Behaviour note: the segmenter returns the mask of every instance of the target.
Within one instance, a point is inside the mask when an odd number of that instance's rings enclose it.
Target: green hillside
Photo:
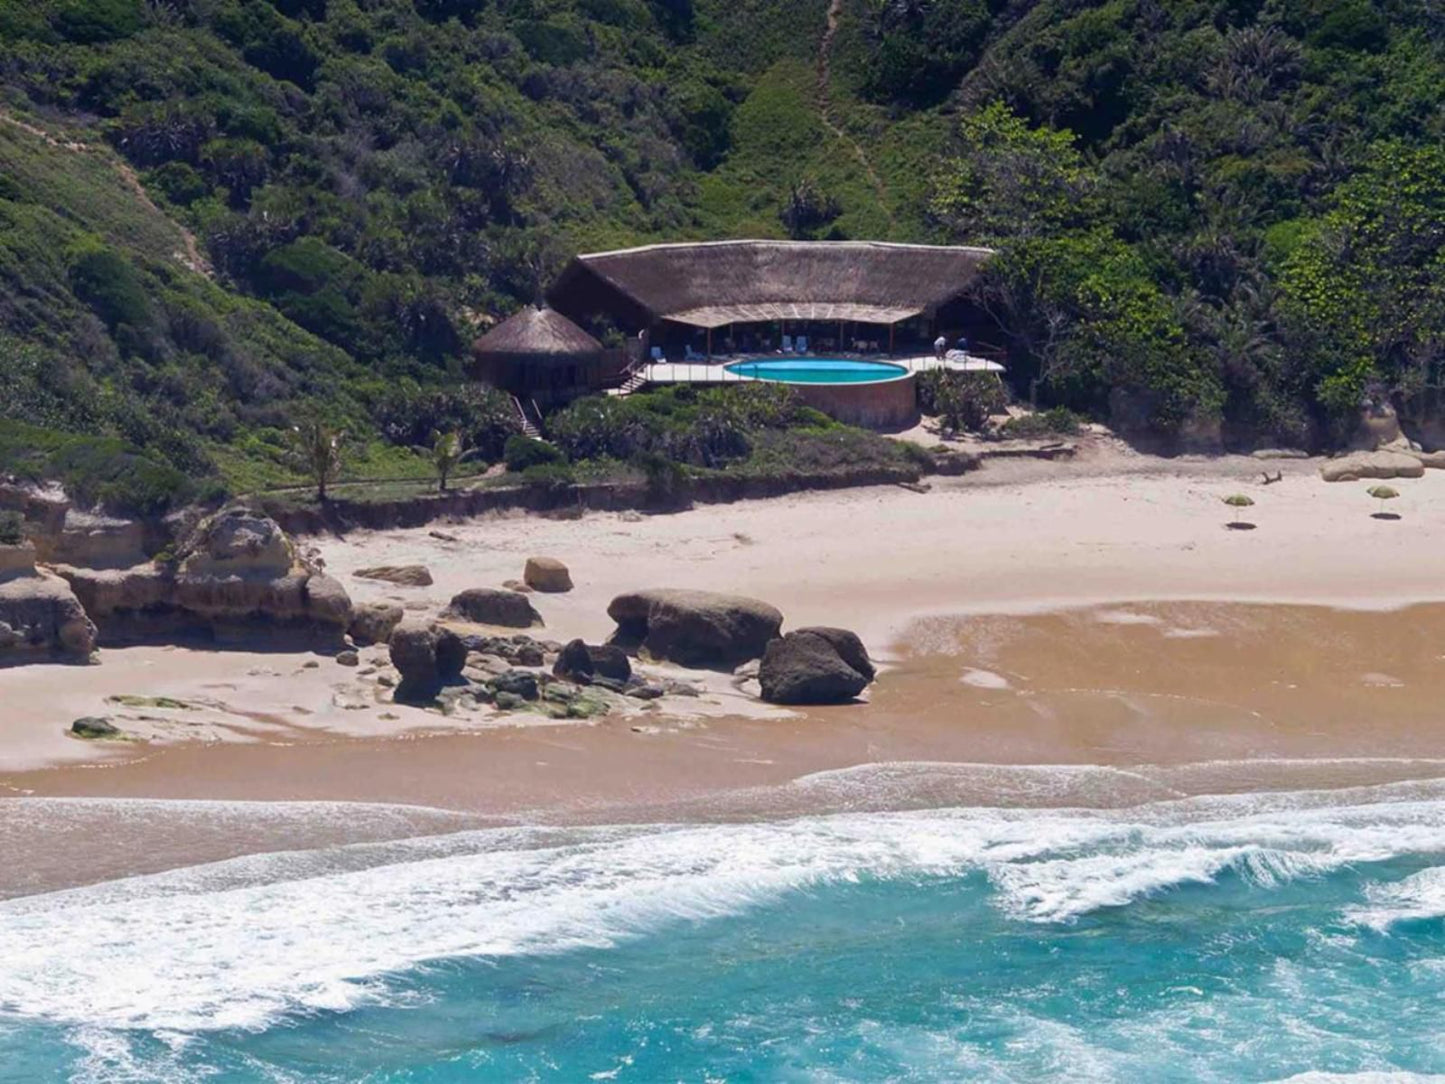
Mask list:
[[[1405,0],[1035,0],[844,0],[826,52],[827,0],[36,0],[0,5],[0,469],[62,475],[94,495],[156,507],[206,487],[248,488],[293,480],[284,436],[299,416],[319,410],[354,436],[353,474],[407,476],[427,469],[409,447],[480,327],[532,299],[573,251],[658,240],[742,236],[856,237],[993,243],[1003,250],[982,295],[999,320],[1017,389],[1159,437],[1220,431],[1231,443],[1339,441],[1364,395],[1391,396],[1407,415],[1427,409],[1445,341],[1445,121],[1445,12]]]

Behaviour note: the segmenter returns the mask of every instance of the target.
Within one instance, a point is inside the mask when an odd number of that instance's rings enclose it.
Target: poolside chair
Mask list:
[[[706,356],[698,353],[689,344],[685,346],[685,360],[689,362],[704,361]]]
[[[787,354],[793,352],[793,337],[784,334],[781,338],[781,352]]]
[[[650,357],[655,362],[660,362],[664,360],[664,355],[662,347],[653,346],[650,350]]]
[[[805,336],[798,336],[795,341],[796,351],[800,355],[808,353],[808,345],[809,339]]]

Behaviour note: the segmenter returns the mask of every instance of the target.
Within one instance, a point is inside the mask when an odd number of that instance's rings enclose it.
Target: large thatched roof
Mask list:
[[[529,306],[522,309],[489,331],[475,342],[474,351],[478,356],[515,359],[584,358],[599,355],[603,348],[598,341],[565,316],[554,310]]]
[[[859,242],[727,241],[706,243],[667,244],[579,256],[570,264],[549,295],[554,305],[575,313],[621,303],[636,318],[665,319],[707,328],[742,322],[806,319],[893,323],[930,310],[964,293],[991,251],[983,248]]]

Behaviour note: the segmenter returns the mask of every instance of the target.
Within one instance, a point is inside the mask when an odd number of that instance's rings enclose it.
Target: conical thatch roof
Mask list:
[[[992,252],[983,248],[864,242],[802,242],[753,240],[659,245],[578,256],[564,272],[549,296],[566,311],[583,312],[600,300],[620,301],[634,318],[665,319],[701,327],[717,327],[728,323],[790,319],[835,320],[893,323],[934,308],[965,293]]]
[[[522,309],[479,338],[474,345],[475,354],[482,357],[500,357],[512,359],[586,358],[600,355],[603,348],[599,342],[569,319],[556,311],[529,306]]]

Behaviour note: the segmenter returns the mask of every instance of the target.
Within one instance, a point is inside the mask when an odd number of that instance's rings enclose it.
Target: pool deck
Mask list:
[[[727,371],[726,365],[744,361],[809,360],[808,355],[777,354],[720,357],[690,362],[650,362],[639,370],[646,384],[655,384],[751,382],[760,379]],[[895,365],[915,374],[942,368],[952,372],[1004,372],[1004,366],[974,355],[961,355],[955,350],[948,358],[940,359],[933,356],[891,357],[876,356],[846,359],[873,361]]]

